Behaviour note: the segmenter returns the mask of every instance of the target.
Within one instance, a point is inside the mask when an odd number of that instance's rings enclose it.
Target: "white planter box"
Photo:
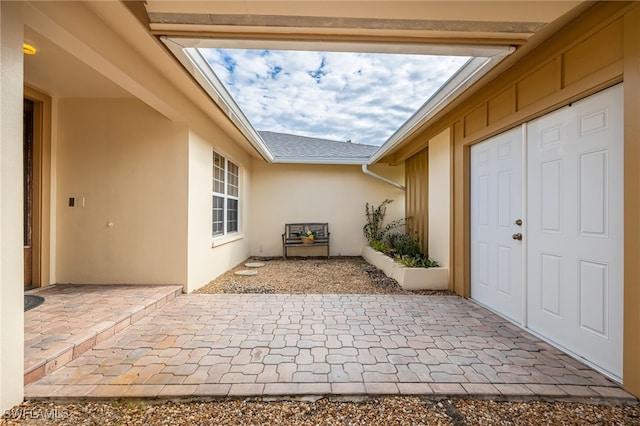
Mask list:
[[[410,268],[394,261],[394,260],[380,252],[376,251],[368,245],[364,245],[362,251],[362,257],[368,262],[384,272],[387,276],[396,280],[404,290],[444,290],[448,289],[448,268],[441,267],[431,268]]]

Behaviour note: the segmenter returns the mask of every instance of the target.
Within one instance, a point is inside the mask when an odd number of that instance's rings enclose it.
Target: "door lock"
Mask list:
[[[523,223],[521,219],[517,219],[515,222],[515,225],[520,226],[522,226],[522,222]]]
[[[521,233],[516,233],[512,235],[512,239],[517,240],[522,240],[523,237]]]

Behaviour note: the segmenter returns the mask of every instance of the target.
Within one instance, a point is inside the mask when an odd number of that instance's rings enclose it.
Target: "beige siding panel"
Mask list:
[[[483,104],[465,116],[464,120],[465,126],[465,136],[471,135],[477,131],[483,129],[487,124],[487,116],[486,105]]]
[[[453,267],[450,271],[450,285],[456,293],[466,296],[470,296],[470,273],[469,252],[470,232],[469,208],[464,208],[470,204],[470,186],[469,181],[470,168],[466,167],[469,163],[469,146],[465,147],[461,142],[463,138],[463,125],[461,120],[453,123],[451,129],[453,145],[453,157],[452,162],[453,172],[453,200],[452,207],[453,211],[452,218],[453,224],[451,246],[452,246],[450,263]]]
[[[564,87],[569,86],[601,70],[614,63],[623,59],[623,25],[622,20],[618,20],[571,49],[565,53],[563,57],[564,63]]]
[[[406,214],[412,218],[408,223],[407,230],[411,233],[416,233],[422,244],[422,248],[426,253],[428,250],[428,191],[428,150],[425,149],[407,160],[405,165],[406,177]]]
[[[487,121],[489,125],[497,122],[507,117],[515,112],[515,92],[514,87],[510,87],[505,90],[493,98],[488,102],[487,115]]]
[[[526,107],[554,93],[557,87],[556,80],[557,72],[556,61],[552,60],[531,74],[521,80],[517,84],[517,110],[521,110]]]

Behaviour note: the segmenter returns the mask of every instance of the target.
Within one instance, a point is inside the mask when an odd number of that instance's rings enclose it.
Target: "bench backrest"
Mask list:
[[[285,231],[284,236],[286,241],[300,241],[301,239],[299,233],[308,229],[308,230],[317,232],[315,239],[317,241],[327,240],[329,234],[328,227],[328,223],[294,223],[292,224],[285,224]]]

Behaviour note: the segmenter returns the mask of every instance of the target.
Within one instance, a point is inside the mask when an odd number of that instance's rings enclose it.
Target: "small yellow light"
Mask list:
[[[35,47],[31,45],[24,43],[23,44],[23,50],[24,54],[29,55],[35,55],[37,51]]]

